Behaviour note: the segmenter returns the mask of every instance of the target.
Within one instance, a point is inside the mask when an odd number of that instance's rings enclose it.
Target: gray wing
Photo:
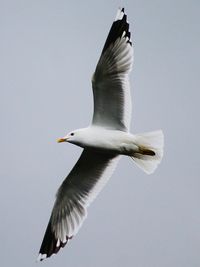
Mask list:
[[[42,260],[47,257],[50,257],[53,253],[57,253],[61,247],[64,247],[68,240],[72,238],[78,231],[87,214],[87,207],[100,191],[111,175],[118,161],[118,157],[99,152],[95,152],[85,149],[82,153],[76,164],[62,184],[58,191],[55,203],[52,212],[39,253],[38,260]]]
[[[116,19],[113,23],[109,33],[101,55],[94,74],[92,80],[94,103],[94,111],[92,124],[107,128],[127,131],[129,130],[131,114],[131,101],[129,81],[128,75],[131,70],[133,61],[133,50],[130,38],[129,25],[127,21],[127,17],[124,12],[124,9],[120,9],[117,14]]]

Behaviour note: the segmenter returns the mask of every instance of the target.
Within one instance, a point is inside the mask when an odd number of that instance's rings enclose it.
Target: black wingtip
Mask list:
[[[131,39],[131,34],[129,30],[129,24],[127,21],[127,16],[124,12],[124,6],[122,9],[121,7],[117,14],[116,18],[112,25],[109,33],[104,46],[102,53],[104,53],[109,46],[113,43],[120,37],[122,37],[122,36],[125,31],[125,38],[128,38],[127,43],[129,43],[131,46],[132,44],[130,37]]]
[[[59,252],[58,251],[66,245],[69,239],[72,239],[72,237],[66,237],[66,242],[62,242],[61,240],[58,244],[58,239],[56,238],[54,233],[53,232],[51,228],[51,222],[49,222],[49,223],[46,230],[41,246],[39,252],[38,261],[42,261],[46,258],[52,257],[50,256]]]

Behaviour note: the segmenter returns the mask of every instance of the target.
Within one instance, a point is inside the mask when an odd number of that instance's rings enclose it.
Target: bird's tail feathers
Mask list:
[[[131,158],[135,161],[136,165],[142,169],[142,170],[148,174],[150,174],[154,172],[158,165],[161,161],[163,156],[164,136],[162,130],[159,130],[155,131],[141,134],[135,135],[135,144],[138,146],[139,150],[132,155]]]

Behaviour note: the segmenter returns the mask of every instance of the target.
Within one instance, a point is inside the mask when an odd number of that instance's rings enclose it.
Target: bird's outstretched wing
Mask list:
[[[118,161],[118,157],[100,152],[96,152],[85,149],[82,153],[76,164],[62,184],[57,193],[56,200],[52,212],[44,237],[39,253],[38,260],[42,260],[47,257],[49,257],[53,254],[58,252],[61,247],[64,247],[68,240],[72,238],[78,231],[87,214],[87,207],[90,203],[97,195],[112,174]]]
[[[130,38],[129,26],[124,8],[119,10],[110,30],[101,55],[92,79],[94,102],[94,111],[92,124],[107,128],[127,131],[130,125],[131,111],[131,100],[128,75],[132,67],[133,59],[133,50]]]

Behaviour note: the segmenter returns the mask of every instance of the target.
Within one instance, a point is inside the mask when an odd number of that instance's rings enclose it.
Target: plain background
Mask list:
[[[20,266],[61,266],[80,267],[125,266],[148,267],[200,267],[200,160],[199,93],[200,87],[199,78],[200,60],[199,56],[200,40],[200,1],[173,0],[165,1],[160,0],[100,1],[79,1],[0,0],[0,121],[1,125],[0,148],[0,219],[0,263],[1,267]],[[165,135],[165,153],[162,163],[153,175],[148,176],[135,166],[131,159],[123,157],[110,181],[89,209],[89,215],[83,226],[75,238],[57,255],[41,263],[35,262],[53,204],[57,188],[73,166],[81,152],[80,148],[67,144],[56,144],[56,138],[61,137],[71,130],[87,126],[91,121],[93,106],[91,84],[91,76],[95,67],[112,22],[119,6],[124,6],[129,19],[135,53],[134,67],[130,77],[133,103],[132,132],[136,133],[154,130],[162,128]]]

